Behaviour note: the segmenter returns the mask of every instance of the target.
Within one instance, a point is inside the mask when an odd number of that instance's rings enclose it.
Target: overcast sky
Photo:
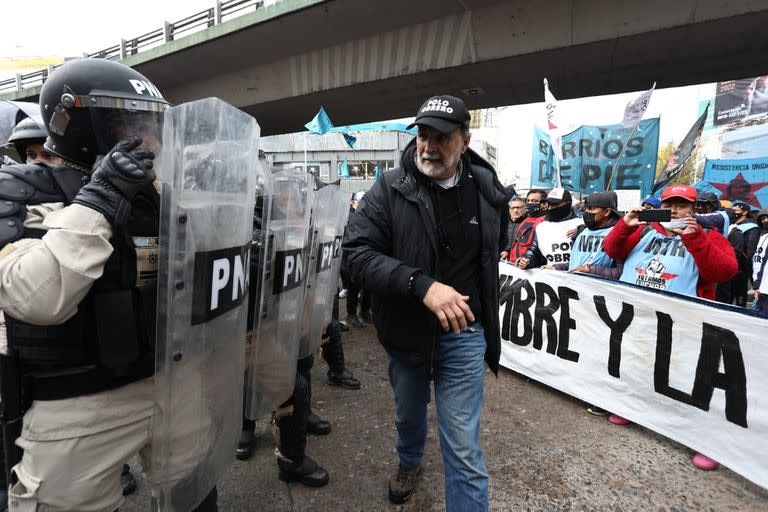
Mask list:
[[[106,2],[88,0],[28,0],[15,6],[14,21],[7,20],[0,32],[0,59],[39,57],[78,57],[84,52],[93,52],[118,43],[121,38],[129,39],[161,27],[165,20],[174,22],[214,5],[212,0],[132,0],[128,2],[109,1],[110,8],[103,7]],[[509,107],[499,112],[497,118],[499,128],[497,135],[478,133],[478,137],[484,136],[498,148],[499,170],[510,181],[513,171],[520,170],[524,174],[530,167],[531,145],[534,122],[545,127],[543,103]],[[661,116],[660,145],[670,140],[680,141],[697,117],[698,102],[713,96],[714,84],[707,85],[670,89],[656,89],[645,117]],[[574,127],[584,124],[611,124],[620,122],[625,104],[638,93],[632,93],[560,102],[562,121]],[[27,18],[22,12],[36,13],[27,22],[19,21]],[[652,84],[638,84],[638,91],[648,87]]]

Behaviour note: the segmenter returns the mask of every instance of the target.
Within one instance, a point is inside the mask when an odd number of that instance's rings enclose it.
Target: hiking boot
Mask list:
[[[317,415],[315,413],[311,413],[307,418],[307,433],[318,435],[327,435],[331,430],[331,426],[329,422],[321,418]]]
[[[601,408],[594,405],[590,405],[587,409],[587,412],[592,415],[599,416],[605,416],[609,414],[610,413],[606,410]]]
[[[240,436],[236,450],[236,458],[239,460],[247,460],[252,456],[255,445],[255,439],[254,432],[251,428],[250,429],[242,430]]]
[[[341,373],[337,373],[330,370],[327,371],[328,381],[330,384],[339,386],[349,390],[356,390],[360,389],[361,385],[360,381],[353,376],[352,372],[345,367]]]
[[[357,316],[356,314],[349,314],[351,315],[347,315],[347,317],[344,322],[347,325],[354,328],[359,328],[363,327],[363,325],[360,320]]]
[[[328,472],[317,464],[314,460],[307,456],[303,456],[301,464],[282,458],[278,458],[277,462],[279,469],[279,479],[286,482],[297,482],[310,487],[321,487],[326,485],[329,480],[329,476]]]
[[[130,467],[128,464],[124,464],[122,469],[121,476],[121,480],[122,492],[123,496],[131,494],[136,490],[137,485],[136,481],[134,477],[130,471]]]
[[[373,312],[370,310],[366,310],[361,313],[361,317],[360,317],[363,322],[370,324],[374,324]]]
[[[420,479],[422,472],[422,466],[420,464],[410,469],[406,469],[402,464],[399,464],[397,472],[389,481],[389,500],[394,504],[400,504],[404,503],[409,499],[416,488]]]

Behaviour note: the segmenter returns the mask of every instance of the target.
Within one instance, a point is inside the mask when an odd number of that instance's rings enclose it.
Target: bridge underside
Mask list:
[[[430,95],[445,93],[462,97],[470,108],[494,107],[543,101],[542,77],[546,77],[559,100],[648,89],[655,80],[658,89],[768,74],[767,54],[768,44],[765,28],[766,16],[751,14],[632,36],[443,69],[423,71],[410,75],[364,83],[253,105],[241,105],[243,109],[256,117],[266,135],[304,130],[302,125],[313,117],[320,105],[325,106],[335,125],[342,125],[375,120],[414,116],[419,105]]]

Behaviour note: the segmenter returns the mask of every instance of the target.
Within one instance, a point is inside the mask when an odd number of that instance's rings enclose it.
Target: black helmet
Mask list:
[[[44,148],[71,162],[90,167],[99,154],[105,154],[121,139],[133,134],[131,129],[148,123],[159,129],[162,114],[169,105],[160,92],[145,76],[120,63],[104,59],[81,59],[68,62],[55,70],[43,85],[40,95],[40,109],[49,135]]]
[[[22,161],[26,160],[26,153],[27,145],[31,143],[43,144],[46,139],[47,135],[44,129],[33,119],[29,117],[25,117],[21,121],[17,123],[8,139],[9,144],[13,144]]]

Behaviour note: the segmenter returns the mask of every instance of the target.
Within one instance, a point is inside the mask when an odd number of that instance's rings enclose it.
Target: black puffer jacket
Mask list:
[[[388,351],[398,357],[417,363],[430,362],[429,369],[435,369],[439,347],[437,342],[441,329],[436,318],[420,301],[432,280],[439,280],[439,250],[435,224],[435,215],[428,188],[434,184],[416,170],[414,162],[415,138],[403,153],[400,167],[382,174],[364,198],[346,229],[343,246],[347,260],[347,276],[360,287],[373,293],[374,301],[374,318],[379,340]],[[511,196],[500,183],[493,167],[470,149],[462,157],[463,169],[469,169],[480,195],[481,257],[480,287],[483,325],[487,344],[485,359],[492,371],[497,372],[500,353],[500,334],[498,314],[498,254],[505,241],[508,220],[507,201]],[[409,279],[421,273],[430,280],[415,293],[409,294]]]

